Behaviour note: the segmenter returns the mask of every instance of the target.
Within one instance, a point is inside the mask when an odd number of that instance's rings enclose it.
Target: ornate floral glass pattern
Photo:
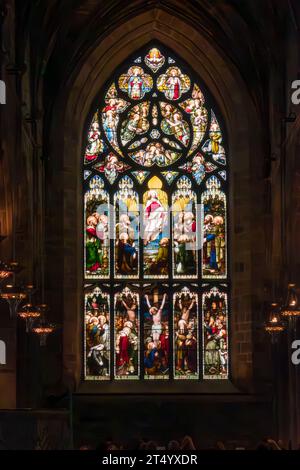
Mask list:
[[[85,376],[86,380],[194,379],[212,379],[229,378],[228,342],[228,300],[229,294],[227,216],[227,196],[229,179],[227,145],[222,119],[212,98],[199,78],[194,76],[186,63],[162,46],[154,44],[138,53],[119,67],[100,97],[97,109],[92,110],[92,119],[87,125],[83,155],[84,223],[85,337]]]
[[[161,180],[155,176],[148,182],[148,191],[145,192],[143,198],[143,242],[144,248],[143,252],[144,260],[144,278],[168,278],[169,239],[168,212],[168,200],[167,193],[162,190],[163,185]]]

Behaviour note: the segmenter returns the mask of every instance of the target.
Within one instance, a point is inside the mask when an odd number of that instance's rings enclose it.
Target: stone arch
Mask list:
[[[259,216],[260,201],[263,196],[262,180],[263,150],[260,132],[260,117],[252,101],[246,84],[230,59],[221,52],[216,45],[186,21],[162,10],[156,9],[139,15],[121,24],[117,24],[112,32],[99,40],[74,67],[55,102],[47,142],[50,163],[47,175],[47,278],[46,282],[49,298],[55,297],[57,303],[51,308],[63,311],[63,354],[65,371],[75,377],[76,384],[80,384],[82,352],[82,206],[80,170],[81,166],[82,140],[87,118],[96,95],[118,65],[132,53],[155,38],[174,51],[187,62],[203,80],[215,99],[223,116],[228,134],[231,181],[230,204],[231,208],[229,233],[231,256],[230,270],[232,279],[231,326],[232,349],[231,370],[234,383],[251,387],[253,370],[252,339],[252,302],[261,293],[254,283],[260,284],[259,280],[265,274],[251,263],[264,254],[263,234],[258,245],[256,231],[252,221]],[[57,295],[52,295],[55,290]]]

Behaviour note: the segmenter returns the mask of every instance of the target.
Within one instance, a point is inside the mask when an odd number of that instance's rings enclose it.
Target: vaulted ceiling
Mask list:
[[[47,100],[52,101],[67,78],[85,58],[88,51],[103,38],[124,22],[129,20],[133,22],[137,15],[150,10],[162,10],[180,18],[200,30],[204,36],[214,43],[224,56],[236,66],[251,90],[263,97],[263,88],[267,85],[270,69],[282,73],[282,62],[284,55],[284,37],[287,21],[293,21],[299,25],[299,9],[295,7],[297,0],[184,0],[133,0],[129,1],[119,0],[38,0],[16,0],[17,30],[17,61],[26,63],[25,53],[26,45],[30,44],[31,65],[31,77],[35,87],[42,76],[44,80],[44,92]]]
[[[32,55],[39,58],[37,66],[41,73],[55,68],[55,75],[61,79],[66,71],[71,69],[94,43],[123,22],[147,10],[158,8],[171,13],[194,25],[221,48],[225,53],[241,70],[250,71],[251,66],[259,72],[259,66],[263,64],[267,67],[270,60],[278,60],[278,49],[285,26],[285,15],[294,12],[291,1],[273,0],[214,0],[188,0],[184,2],[177,0],[133,0],[126,2],[122,0],[51,0],[46,2],[38,0],[18,0],[17,5],[18,34],[20,39],[20,47],[30,36]]]

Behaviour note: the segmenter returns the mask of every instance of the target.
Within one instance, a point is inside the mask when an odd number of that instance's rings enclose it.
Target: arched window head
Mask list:
[[[188,65],[163,46],[154,43],[126,61],[116,72],[97,99],[86,133],[83,159],[84,215],[84,380],[184,380],[227,379],[229,374],[228,343],[228,252],[227,229],[228,152],[221,117],[214,102],[205,86]]]

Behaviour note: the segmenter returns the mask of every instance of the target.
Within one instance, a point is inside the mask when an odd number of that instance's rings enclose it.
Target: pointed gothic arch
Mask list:
[[[170,50],[156,41],[137,52],[117,69],[96,99],[88,126],[83,159],[84,211],[84,286],[85,290],[84,349],[84,376],[85,380],[194,379],[227,379],[229,375],[228,360],[228,296],[229,292],[227,230],[228,153],[225,129],[218,108],[206,87],[192,69]]]

